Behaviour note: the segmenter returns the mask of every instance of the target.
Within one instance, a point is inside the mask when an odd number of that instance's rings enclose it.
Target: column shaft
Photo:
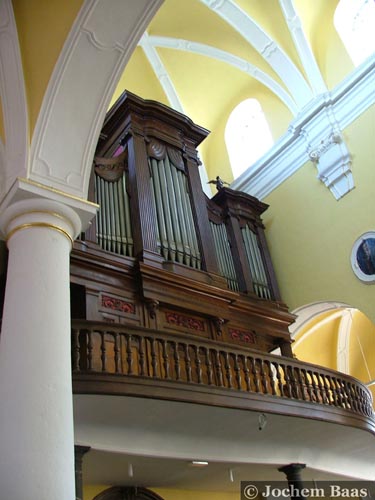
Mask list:
[[[60,206],[55,202],[39,204],[35,199],[27,202],[19,202],[1,217],[2,228],[8,239],[9,257],[0,350],[0,481],[2,498],[9,500],[73,500],[75,496],[74,473],[74,450],[70,345],[69,255],[71,248],[70,238],[74,237],[74,226],[66,217],[67,208],[58,214]],[[74,222],[77,217],[71,209]]]

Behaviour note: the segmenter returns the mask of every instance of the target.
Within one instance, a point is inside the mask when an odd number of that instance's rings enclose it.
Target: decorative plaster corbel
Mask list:
[[[330,190],[336,199],[340,199],[346,194],[354,188],[354,182],[351,170],[351,162],[350,153],[347,147],[344,139],[340,131],[336,129],[331,132],[328,136],[321,140],[317,147],[309,151],[309,158],[316,166],[318,170],[318,177]]]

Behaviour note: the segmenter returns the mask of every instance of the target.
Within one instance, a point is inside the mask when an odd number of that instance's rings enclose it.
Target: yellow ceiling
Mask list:
[[[255,97],[260,100],[269,122],[274,139],[278,139],[286,130],[293,116],[291,112],[276,94],[252,76],[228,64],[206,56],[169,48],[154,47],[156,54],[164,66],[162,72],[174,87],[184,111],[195,122],[212,131],[211,137],[201,149],[209,176],[217,175],[218,159],[222,163],[220,167],[230,182],[232,175],[225,149],[224,130],[229,114],[238,103],[249,97]],[[71,0],[64,2],[53,0],[46,2],[42,0],[13,0],[14,9],[19,35],[25,78],[31,135],[35,126],[42,100],[56,62],[71,27],[82,5],[83,0]],[[238,57],[262,71],[286,92],[286,86],[270,65],[239,32],[200,0],[165,0],[146,31],[150,37],[157,36],[182,39],[211,46]],[[295,0],[295,6],[305,32],[328,87],[336,84],[352,67],[332,24],[333,15],[338,0]],[[304,68],[297,51],[278,0],[232,0],[258,24],[289,58],[306,79]],[[118,84],[112,103],[126,88],[142,97],[170,103],[150,62],[141,47],[137,47]],[[334,63],[339,58],[339,70]]]

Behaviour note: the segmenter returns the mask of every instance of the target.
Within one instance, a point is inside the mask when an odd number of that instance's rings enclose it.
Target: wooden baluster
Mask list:
[[[338,382],[336,377],[331,377],[331,384],[332,390],[335,396],[336,400],[336,406],[341,407],[342,407],[342,399],[340,389],[338,385]]]
[[[93,357],[92,355],[93,349],[93,345],[92,338],[93,332],[88,330],[87,329],[86,335],[87,333],[87,367],[88,371],[91,371],[92,369],[92,361]]]
[[[320,374],[316,372],[315,371],[315,375],[318,382],[318,385],[321,396],[321,399],[324,404],[328,404],[329,402],[329,394],[328,396],[327,390],[323,382],[322,383],[322,378]]]
[[[343,407],[349,409],[351,408],[350,403],[348,385],[345,379],[341,381],[342,387]]]
[[[150,338],[151,349],[152,367],[153,374],[152,375],[155,379],[158,375],[158,367],[157,356],[155,346],[155,340],[154,338]]]
[[[303,376],[302,370],[299,368],[295,368],[294,373],[295,373],[296,385],[298,392],[298,399],[305,400],[307,399],[305,389],[305,380]]]
[[[290,375],[291,367],[288,365],[283,365],[284,375],[284,376],[286,391],[284,391],[284,396],[285,394],[288,398],[292,398],[293,396],[293,392],[291,380]]]
[[[290,380],[292,391],[292,397],[299,400],[300,398],[301,400],[300,393],[300,387],[298,383],[298,380],[296,376],[296,370],[298,370],[294,367],[290,367],[290,371],[289,372],[290,376]]]
[[[260,382],[258,376],[256,365],[256,360],[250,356],[251,372],[253,376],[253,379],[255,387],[255,392],[259,393],[260,391]]]
[[[140,376],[144,376],[146,375],[145,358],[145,353],[144,344],[145,340],[143,337],[139,336],[138,339],[139,356],[140,372]]]
[[[185,353],[185,358],[186,372],[187,382],[191,382],[192,380],[192,371],[190,355],[189,351],[189,347],[188,343],[183,345]]]
[[[333,397],[331,389],[330,391],[329,380],[327,384],[326,376],[325,375],[321,375],[322,384],[324,388],[325,392],[326,404],[332,405]]]
[[[198,346],[194,346],[195,356],[196,368],[197,376],[197,380],[200,385],[202,382],[202,373],[200,355],[200,347]]]
[[[80,333],[78,329],[73,329],[72,336],[72,370],[78,372],[80,369],[80,352],[79,333]]]
[[[307,372],[309,376],[311,381],[310,386],[312,387],[311,398],[312,401],[318,402],[320,401],[319,396],[319,392],[318,387],[316,383],[316,379],[315,374],[311,371],[309,371]]]
[[[120,351],[119,340],[119,336],[118,332],[115,332],[114,335],[114,355],[115,369],[115,373],[119,373],[121,372],[120,359]]]
[[[275,389],[277,393],[277,388],[281,397],[283,397],[285,396],[284,391],[283,379],[282,378],[281,365],[278,364],[280,363],[274,362],[273,365],[276,371],[276,374],[277,386]]]
[[[181,367],[179,353],[179,344],[176,342],[175,342],[172,344],[174,349],[174,363],[175,367],[176,379],[177,381],[181,380]]]
[[[264,390],[264,394],[268,394],[268,388],[267,377],[264,368],[264,363],[263,359],[258,359],[257,361],[259,362],[260,370],[260,374],[262,386]]]
[[[215,350],[214,352],[215,358],[215,363],[217,379],[217,385],[220,387],[224,387],[222,370],[221,368],[220,355],[219,351]]]
[[[126,351],[127,355],[128,375],[132,375],[133,373],[133,362],[132,343],[132,335],[130,334],[126,334]]]
[[[101,358],[102,372],[106,372],[106,355],[105,332],[101,331],[100,330],[101,341],[101,345],[100,350],[101,348]]]
[[[228,351],[223,353],[224,355],[225,365],[226,375],[228,386],[229,388],[233,388],[232,377],[232,375],[229,357]]]
[[[246,355],[241,355],[242,360],[243,364],[243,369],[245,380],[246,386],[246,390],[250,392],[251,392],[251,384],[249,374],[249,370],[247,362],[247,358]]]
[[[210,349],[206,347],[205,350],[205,355],[207,371],[208,383],[208,385],[212,385],[214,384],[213,379],[213,372],[211,358],[210,353]]]
[[[162,342],[162,350],[163,364],[165,377],[168,381],[170,378],[169,366],[168,351],[168,347],[167,342],[168,341],[164,340]]]
[[[334,379],[330,376],[324,376],[325,383],[328,387],[328,391],[330,395],[330,404],[334,403],[332,404],[335,406],[339,406],[338,403],[338,399],[335,386],[333,380]]]
[[[234,358],[234,368],[236,377],[237,387],[240,391],[242,388],[242,384],[241,371],[239,359],[239,355],[235,353]]]

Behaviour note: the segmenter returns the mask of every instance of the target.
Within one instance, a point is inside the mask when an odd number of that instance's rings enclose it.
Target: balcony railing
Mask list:
[[[147,330],[136,327],[110,325],[85,321],[74,321],[72,331],[72,351],[73,385],[74,393],[117,394],[185,401],[234,408],[238,408],[318,419],[357,427],[375,432],[375,425],[371,392],[356,379],[337,372],[288,358],[235,347],[187,335],[165,334],[155,330]]]

